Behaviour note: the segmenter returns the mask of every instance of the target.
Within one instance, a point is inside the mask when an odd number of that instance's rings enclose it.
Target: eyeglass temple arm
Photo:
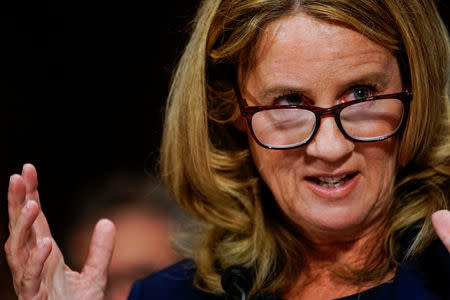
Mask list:
[[[241,111],[244,107],[248,106],[240,91],[240,90],[236,75],[235,77],[234,75],[232,82],[234,91],[236,96],[238,100]]]

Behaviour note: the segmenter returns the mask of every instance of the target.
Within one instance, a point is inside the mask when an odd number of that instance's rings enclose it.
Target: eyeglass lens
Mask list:
[[[347,135],[354,139],[361,141],[368,141],[377,140],[384,137],[389,136],[396,132],[400,126],[403,118],[404,108],[402,101],[397,99],[378,99],[380,100],[369,101],[352,104],[342,109],[338,117],[343,129]],[[294,147],[298,145],[306,143],[312,136],[315,131],[317,115],[312,111],[307,109],[291,108],[276,108],[278,109],[263,110],[254,114],[251,123],[253,132],[256,138],[263,144],[269,147]]]

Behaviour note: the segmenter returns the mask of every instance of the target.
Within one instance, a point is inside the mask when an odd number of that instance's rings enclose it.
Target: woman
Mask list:
[[[222,299],[222,278],[228,276],[227,268],[234,265],[245,266],[250,273],[231,287],[245,298],[281,299],[379,298],[430,299],[448,297],[450,226],[448,189],[450,180],[449,43],[447,32],[432,1],[408,0],[318,1],[254,1],[206,0],[199,9],[190,41],[176,70],[169,98],[162,150],[162,174],[173,197],[198,220],[189,243],[179,245],[179,250],[190,259],[137,283],[129,299]],[[21,176],[13,175],[9,192],[11,235],[6,248],[17,292],[24,299],[48,295],[54,299],[101,298],[105,271],[113,244],[114,226],[105,219],[99,222],[94,233],[89,257],[81,275],[68,270],[51,236],[38,203],[36,172],[27,164]]]

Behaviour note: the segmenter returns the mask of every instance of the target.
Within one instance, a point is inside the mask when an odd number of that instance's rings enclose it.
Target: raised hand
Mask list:
[[[22,174],[11,175],[8,193],[8,206],[10,235],[5,245],[6,257],[12,273],[15,292],[20,300],[33,299],[103,299],[104,290],[106,285],[106,276],[114,245],[115,227],[109,220],[101,220],[97,223],[92,237],[87,260],[80,274],[73,271],[64,263],[64,258],[59,248],[52,237],[48,223],[41,209],[39,195],[37,189],[37,174],[35,168],[29,164],[23,166]]]
[[[432,222],[438,236],[441,240],[448,250],[450,253],[450,211],[446,210],[442,210],[435,212],[432,216]]]

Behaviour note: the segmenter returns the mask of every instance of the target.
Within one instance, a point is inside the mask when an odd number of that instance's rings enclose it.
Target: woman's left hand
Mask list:
[[[450,253],[450,211],[446,210],[441,210],[434,213],[433,212],[432,218],[432,222],[438,236],[441,240],[448,250]]]

